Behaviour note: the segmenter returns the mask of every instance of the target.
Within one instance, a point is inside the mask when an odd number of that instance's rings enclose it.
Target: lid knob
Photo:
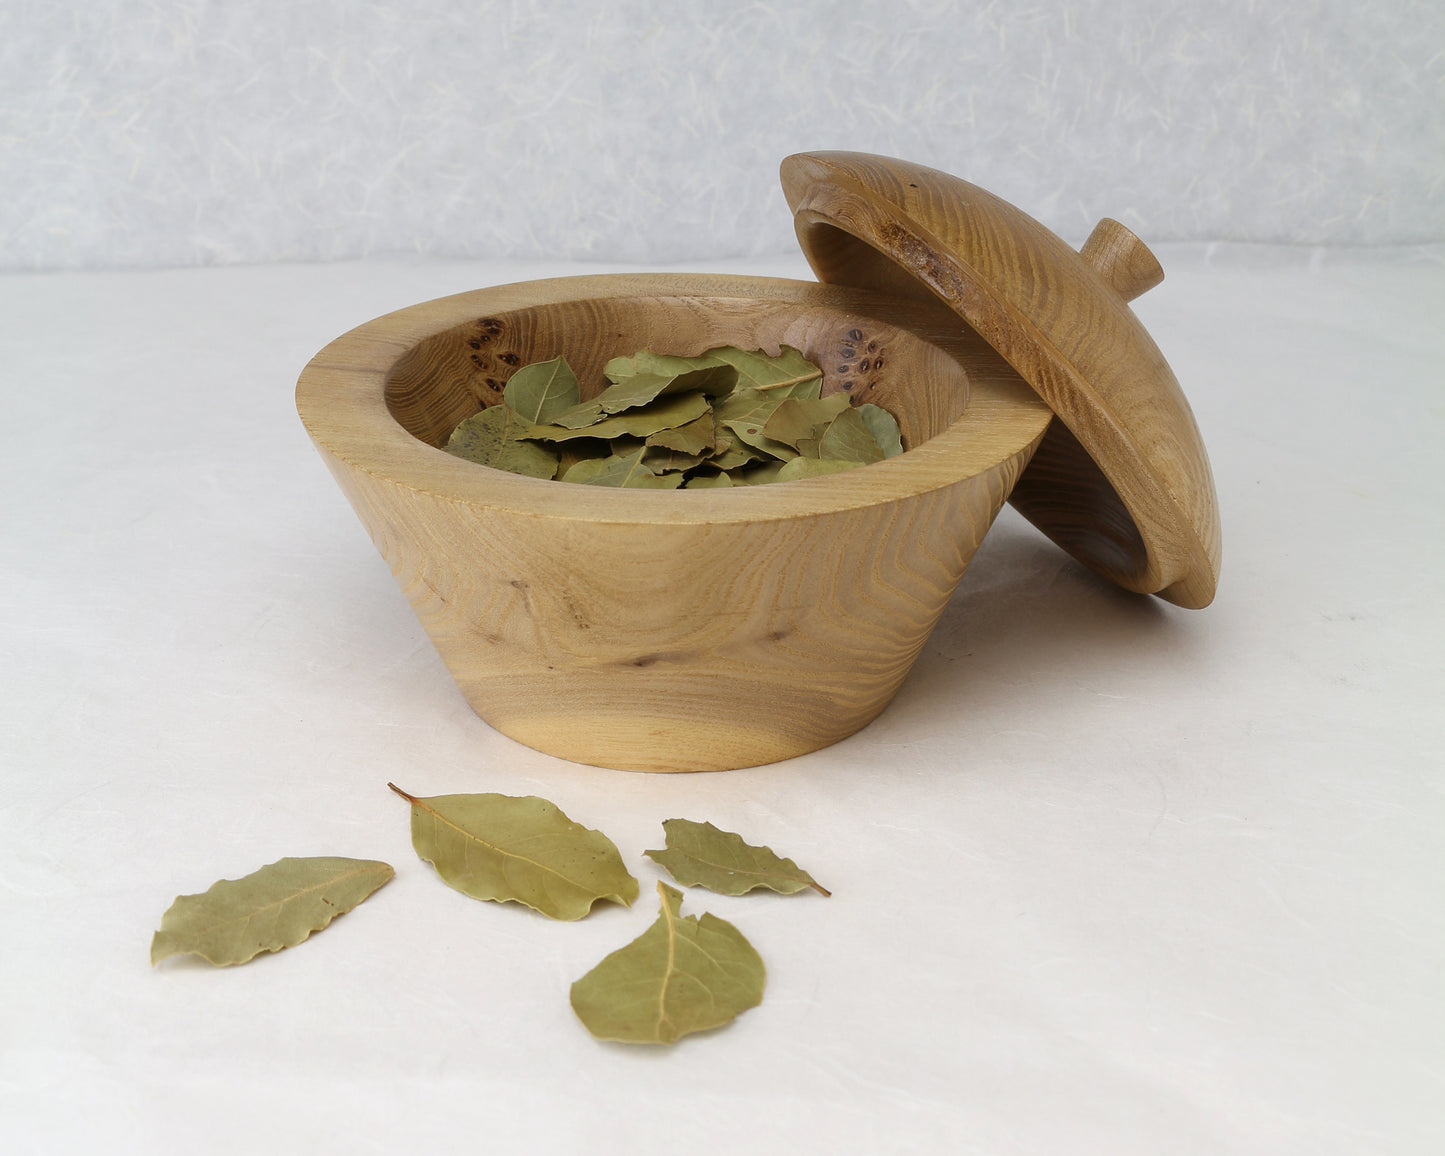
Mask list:
[[[1110,218],[1103,218],[1098,223],[1080,250],[1080,256],[1127,302],[1159,284],[1164,278],[1164,272],[1158,261],[1142,240],[1124,225]]]

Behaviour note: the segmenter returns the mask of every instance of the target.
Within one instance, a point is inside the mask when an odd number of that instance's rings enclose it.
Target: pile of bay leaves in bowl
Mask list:
[[[520,367],[505,384],[502,404],[490,406],[459,423],[447,442],[446,451],[471,462],[532,477],[603,486],[666,489],[726,488],[815,477],[855,468],[903,453],[898,423],[885,409],[869,401],[853,407],[846,391],[822,397],[823,370],[786,344],[777,356],[723,345],[691,358],[645,351],[608,361],[603,371],[609,385],[584,403],[576,375],[562,356]]]

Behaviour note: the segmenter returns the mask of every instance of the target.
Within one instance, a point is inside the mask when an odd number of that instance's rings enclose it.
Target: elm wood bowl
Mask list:
[[[653,771],[711,770],[763,764],[816,750],[856,732],[879,714],[894,695],[1049,423],[1050,411],[1000,357],[941,304],[805,282],[720,276],[656,274],[567,278],[496,287],[427,302],[369,322],[327,345],[302,372],[296,394],[301,418],[468,702],[494,729],[546,753],[587,764]],[[742,488],[668,491],[610,489],[522,477],[457,459],[440,449],[457,422],[499,399],[507,377],[520,365],[564,354],[590,396],[600,389],[605,361],[643,349],[690,356],[722,343],[767,350],[791,344],[825,369],[823,389],[882,405],[899,419],[906,453],[834,476]]]

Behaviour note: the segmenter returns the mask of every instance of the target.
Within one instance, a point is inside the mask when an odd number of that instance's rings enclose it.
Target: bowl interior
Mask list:
[[[958,361],[931,342],[890,321],[834,305],[744,297],[640,295],[568,300],[488,313],[425,338],[404,352],[386,375],[384,393],[387,410],[406,431],[427,444],[442,447],[457,424],[480,409],[501,401],[503,388],[513,372],[531,362],[564,356],[578,377],[584,400],[606,387],[602,368],[612,358],[646,350],[689,357],[724,344],[777,354],[782,344],[793,346],[824,370],[822,393],[848,392],[854,403],[875,402],[897,418],[905,450],[939,434],[963,414],[969,402],[968,378]]]

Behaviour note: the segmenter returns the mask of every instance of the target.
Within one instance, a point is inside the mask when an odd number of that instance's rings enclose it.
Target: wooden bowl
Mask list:
[[[472,708],[497,730],[544,752],[584,763],[656,771],[723,769],[780,760],[834,743],[869,723],[889,703],[1046,428],[1050,411],[987,345],[939,303],[897,300],[862,290],[771,279],[661,274],[567,278],[486,289],[428,302],[376,319],[340,337],[317,355],[300,376],[296,400],[302,420]],[[516,366],[564,354],[590,394],[599,390],[605,361],[644,349],[690,356],[724,343],[776,352],[781,342],[796,347],[825,370],[824,393],[846,389],[859,401],[876,401],[899,418],[906,453],[841,475],[743,488],[684,491],[621,490],[532,479],[468,463],[439,450],[456,422],[501,398],[501,387]]]

